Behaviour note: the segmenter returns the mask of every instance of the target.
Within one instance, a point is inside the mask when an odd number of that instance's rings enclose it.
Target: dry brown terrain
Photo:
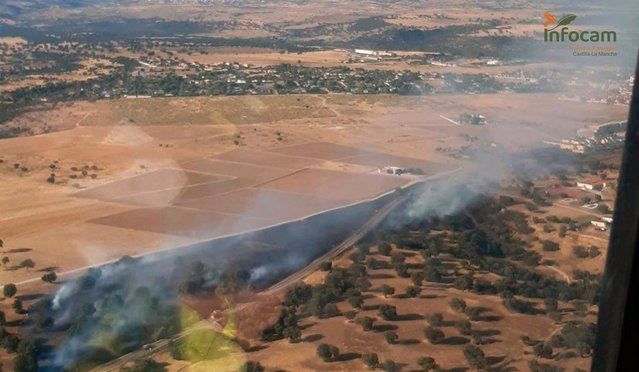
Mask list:
[[[391,165],[422,167],[427,174],[456,167],[459,162],[437,148],[459,151],[463,145],[478,148],[494,143],[515,150],[534,147],[543,140],[567,137],[583,126],[624,117],[624,107],[565,102],[559,107],[554,95],[497,94],[493,95],[412,97],[378,96],[361,97],[346,95],[171,99],[127,99],[63,105],[51,110],[31,113],[17,119],[38,126],[46,123],[59,131],[36,136],[0,140],[0,170],[3,212],[0,234],[10,248],[28,248],[28,251],[11,254],[12,263],[33,257],[38,268],[51,267],[64,271],[191,241],[185,234],[166,234],[157,227],[140,230],[93,223],[110,220],[107,216],[123,213],[134,221],[137,207],[194,206],[189,200],[205,198],[198,215],[207,216],[205,210],[215,210],[211,203],[221,203],[221,211],[229,211],[218,195],[229,194],[230,201],[239,197],[234,192],[260,184],[259,189],[315,195],[314,181],[325,190],[326,206],[367,198],[398,185],[392,178],[376,175],[378,166]],[[457,126],[438,116],[455,117],[466,110],[486,115],[489,125],[483,127]],[[14,281],[37,278],[40,274],[22,269],[2,272]],[[55,184],[45,182],[53,168],[56,175]],[[470,144],[462,135],[477,136],[479,140]],[[322,202],[309,199],[308,204],[319,206]],[[295,172],[309,167],[323,170]],[[358,186],[358,181],[367,184],[369,191]],[[364,179],[379,179],[379,186]],[[313,210],[300,206],[299,213]],[[293,194],[286,203],[296,203]],[[267,207],[257,203],[256,211]],[[338,183],[340,190],[330,190]]]

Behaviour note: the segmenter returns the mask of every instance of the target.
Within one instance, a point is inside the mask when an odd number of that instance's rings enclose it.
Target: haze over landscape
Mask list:
[[[120,0],[0,1],[0,219],[0,371],[312,371],[316,370],[455,371],[480,370],[570,371],[590,370],[598,307],[639,40],[639,13],[633,4],[622,2],[500,0],[496,1]],[[549,30],[564,32],[565,41],[544,41]],[[570,40],[573,35],[607,36],[600,41]]]

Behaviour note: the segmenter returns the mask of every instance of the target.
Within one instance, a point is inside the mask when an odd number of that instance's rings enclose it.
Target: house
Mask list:
[[[599,178],[591,178],[583,181],[577,182],[577,186],[579,189],[592,191],[593,190],[601,190],[606,187],[606,182],[603,180]]]
[[[608,226],[605,222],[592,220],[591,223],[595,228],[600,230],[603,231],[607,230]]]

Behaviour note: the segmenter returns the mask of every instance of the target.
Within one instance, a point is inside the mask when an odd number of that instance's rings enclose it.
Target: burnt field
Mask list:
[[[94,268],[77,279],[66,281],[56,293],[33,301],[29,307],[29,319],[22,325],[20,337],[32,340],[39,338],[49,341],[40,347],[38,362],[41,368],[54,370],[72,368],[87,369],[139,348],[146,344],[181,332],[186,325],[180,320],[181,296],[207,296],[215,292],[219,295],[230,295],[244,288],[263,288],[301,269],[314,259],[330,250],[359,228],[384,205],[398,195],[393,193],[379,199],[317,215],[301,221],[286,224],[252,233],[185,246],[139,258],[124,257],[116,263]],[[93,309],[90,314],[85,311],[89,308]]]

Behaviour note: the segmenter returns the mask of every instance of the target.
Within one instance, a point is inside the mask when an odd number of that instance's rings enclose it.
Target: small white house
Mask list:
[[[613,217],[611,216],[604,216],[600,219],[604,222],[610,224],[612,224],[613,220]]]

